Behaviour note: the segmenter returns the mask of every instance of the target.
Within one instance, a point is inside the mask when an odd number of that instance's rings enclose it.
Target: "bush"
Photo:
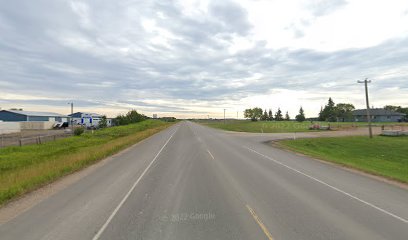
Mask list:
[[[100,121],[98,127],[101,128],[106,128],[107,126],[107,119],[105,115],[103,116],[102,117]]]
[[[147,117],[144,115],[143,114],[139,114],[136,110],[131,110],[125,115],[118,115],[115,120],[115,125],[126,125],[134,123],[137,123],[146,120]]]
[[[78,127],[80,128],[75,128],[74,131],[74,135],[76,136],[80,136],[83,132],[84,134],[84,128],[82,127]]]

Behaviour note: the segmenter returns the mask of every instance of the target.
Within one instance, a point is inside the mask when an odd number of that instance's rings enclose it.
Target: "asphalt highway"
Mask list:
[[[271,147],[263,142],[267,138],[253,137],[230,133],[206,127],[190,122],[182,122],[151,137],[109,160],[106,164],[0,226],[0,240],[73,239],[109,240],[116,239],[293,239],[371,239],[408,239],[408,191],[403,188],[332,165]]]

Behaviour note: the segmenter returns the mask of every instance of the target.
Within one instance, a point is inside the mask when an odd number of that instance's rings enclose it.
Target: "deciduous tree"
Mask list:
[[[246,109],[244,112],[244,117],[248,119],[251,119],[251,121],[256,121],[262,116],[263,112],[264,111],[260,108],[256,107],[251,109]]]

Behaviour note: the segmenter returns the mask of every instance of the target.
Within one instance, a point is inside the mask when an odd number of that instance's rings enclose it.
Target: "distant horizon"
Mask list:
[[[121,114],[126,114],[128,111],[135,110],[144,115],[148,117],[153,118],[153,114],[157,114],[157,118],[171,117],[175,117],[180,120],[197,119],[204,119],[223,120],[224,118],[223,113],[223,109],[220,110],[222,111],[217,118],[215,114],[212,118],[211,114],[198,114],[194,117],[178,117],[169,113],[167,114],[152,113],[150,116],[136,109],[130,109],[127,111],[120,113],[116,115],[108,115],[104,113],[90,110],[91,111],[85,110],[75,110],[75,107],[73,113],[80,112],[94,113],[96,114],[105,115],[109,118],[114,118]],[[246,120],[243,115],[243,111],[238,113],[238,119],[236,110],[233,117],[233,113],[226,111],[226,119],[235,120],[233,119],[242,120]],[[60,113],[58,114],[67,115],[71,114],[70,112],[68,113],[58,111],[38,110],[30,109],[26,109],[19,107],[11,107],[17,109],[22,109],[22,111],[46,112]],[[294,120],[298,112],[291,114],[289,111],[290,119]],[[307,116],[306,114],[306,119],[313,118],[317,118],[318,114],[315,116]],[[369,108],[371,109],[377,109],[379,108],[383,110],[384,106],[380,107]],[[5,108],[0,107],[0,111],[3,110],[12,110],[9,108],[5,109]],[[361,108],[355,108],[355,110],[365,110],[365,107]],[[274,114],[278,110],[272,110]],[[283,114],[287,113],[281,109]],[[270,109],[262,109],[267,111]],[[389,105],[391,104],[386,104]],[[405,106],[400,106],[403,107]]]

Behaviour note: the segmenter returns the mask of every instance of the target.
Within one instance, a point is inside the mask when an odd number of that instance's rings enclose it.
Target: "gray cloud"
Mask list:
[[[41,100],[7,99],[0,97],[3,103],[22,103],[64,105],[67,99],[85,99],[77,102],[85,106],[119,106],[123,104],[152,111],[192,113],[196,106],[206,107],[236,101],[255,94],[266,94],[275,89],[285,89],[315,92],[332,92],[336,94],[347,94],[355,88],[355,81],[366,76],[379,79],[372,86],[374,91],[394,87],[407,90],[406,69],[395,75],[382,75],[386,70],[402,68],[408,63],[408,38],[395,39],[370,48],[362,49],[350,49],[334,52],[319,52],[308,49],[270,49],[264,41],[257,42],[252,48],[232,54],[227,50],[235,36],[250,36],[252,28],[245,9],[233,2],[211,1],[208,7],[209,14],[201,18],[184,15],[177,3],[172,1],[119,2],[106,0],[79,2],[75,1],[39,1],[21,0],[8,2],[0,6],[0,73],[1,93],[35,96]],[[312,8],[315,15],[324,15],[344,5],[343,1],[323,1]],[[149,100],[162,100],[172,104],[174,98],[183,102],[185,107],[179,102],[173,106],[149,103]],[[145,20],[153,20],[157,29],[146,29],[143,25]],[[51,101],[41,98],[56,99]]]

